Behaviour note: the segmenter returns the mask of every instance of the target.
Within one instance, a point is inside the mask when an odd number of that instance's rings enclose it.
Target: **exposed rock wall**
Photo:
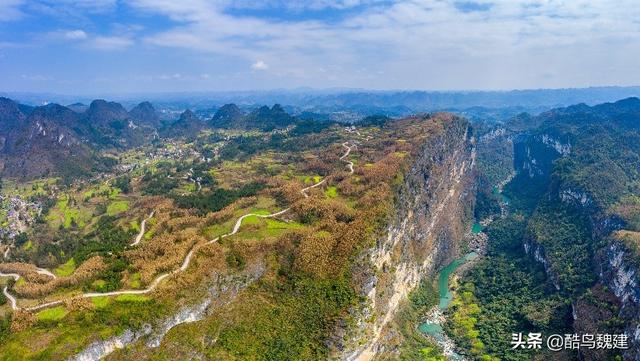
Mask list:
[[[560,284],[558,279],[558,275],[552,272],[550,263],[547,259],[544,246],[543,246],[531,238],[527,238],[524,242],[523,245],[525,253],[530,255],[538,262],[542,264],[544,268],[547,275],[556,289],[556,290],[560,290]]]
[[[100,360],[119,350],[134,344],[140,340],[145,340],[145,347],[155,348],[159,347],[165,335],[173,328],[182,324],[199,321],[215,310],[235,299],[238,294],[257,279],[264,273],[264,265],[260,264],[238,275],[229,275],[225,276],[217,274],[212,275],[213,280],[206,297],[202,300],[195,304],[183,307],[171,316],[160,321],[154,326],[146,324],[139,330],[126,330],[121,334],[105,340],[96,341],[68,360],[70,361],[95,361]]]
[[[389,224],[386,236],[378,240],[376,245],[363,254],[364,267],[360,267],[362,286],[361,292],[366,300],[362,308],[356,311],[356,326],[342,332],[340,344],[335,346],[335,358],[349,360],[369,360],[381,353],[395,352],[388,342],[397,333],[389,325],[400,305],[423,278],[433,276],[438,269],[460,255],[463,236],[472,214],[473,192],[473,169],[475,165],[475,148],[468,121],[456,118],[443,123],[443,129],[439,134],[427,140],[413,166],[405,176],[397,194],[394,217]]]
[[[625,332],[629,337],[630,349],[624,353],[625,360],[640,360],[640,270],[637,266],[638,262],[632,261],[637,256],[632,252],[622,245],[616,242],[612,242],[603,250],[599,254],[599,268],[600,266],[599,278],[617,298],[621,305],[620,309],[619,316],[625,323]]]
[[[567,143],[563,143],[547,134],[540,134],[532,135],[525,133],[515,137],[514,144],[514,167],[516,171],[522,174],[526,174],[529,178],[537,178],[535,177],[548,178],[550,175],[553,161],[559,157],[570,154],[571,146]]]

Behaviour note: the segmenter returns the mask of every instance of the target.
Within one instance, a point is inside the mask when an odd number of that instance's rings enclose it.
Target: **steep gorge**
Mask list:
[[[394,213],[385,233],[374,246],[362,253],[357,279],[361,280],[360,291],[365,300],[359,309],[353,312],[356,326],[350,329],[346,327],[340,330],[341,340],[335,347],[335,358],[350,360],[369,360],[381,354],[396,354],[399,342],[399,332],[393,328],[392,322],[400,306],[422,279],[434,276],[439,269],[461,254],[464,246],[462,240],[471,218],[474,193],[473,171],[475,164],[475,147],[469,123],[465,119],[455,118],[444,123],[440,133],[427,139],[410,170],[404,176],[404,180],[397,190]]]
[[[625,112],[611,116],[603,110],[605,104],[586,112],[571,113],[554,116],[555,123],[548,122],[542,129],[518,136],[514,144],[514,163],[519,175],[518,183],[533,185],[540,193],[524,242],[524,250],[543,265],[549,278],[557,290],[571,299],[573,330],[578,333],[626,333],[630,348],[621,352],[625,360],[636,360],[640,358],[640,275],[638,266],[637,239],[633,217],[622,217],[619,210],[624,209],[633,214],[634,205],[627,200],[636,197],[634,188],[637,181],[637,150],[634,142],[619,144],[617,139],[635,136],[633,123],[625,124]],[[605,356],[601,351],[580,350],[581,357],[590,360]],[[610,123],[605,128],[593,120]],[[615,318],[623,327],[616,327],[611,318]]]
[[[484,258],[461,279],[461,292],[466,294],[450,313],[447,331],[465,355],[476,359],[495,358],[512,360],[557,359],[601,360],[608,359],[638,360],[639,327],[639,234],[638,168],[640,150],[638,138],[638,111],[640,103],[636,98],[621,101],[591,107],[584,105],[552,110],[536,116],[522,115],[503,122],[479,122],[474,124],[478,137],[478,168],[476,217],[496,209],[496,181],[514,171],[503,189],[509,200],[509,214],[487,228],[488,250]],[[628,349],[618,342],[606,347],[567,349],[563,352],[512,350],[508,341],[512,332],[539,332],[546,336],[553,334],[608,335],[628,343]]]

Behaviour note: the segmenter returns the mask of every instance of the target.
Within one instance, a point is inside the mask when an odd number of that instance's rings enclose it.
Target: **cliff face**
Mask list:
[[[529,178],[540,177],[546,178],[550,176],[552,165],[554,160],[561,156],[569,154],[571,147],[570,143],[561,141],[548,134],[530,135],[526,134],[522,134],[516,138],[514,145],[514,166],[517,171],[527,175]]]
[[[522,133],[516,137],[514,144],[514,168],[519,177],[525,177],[529,180],[543,185],[546,189],[549,185],[553,167],[553,162],[564,155],[568,155],[570,151],[570,147],[569,143],[563,143],[548,134],[534,134]],[[530,233],[523,242],[524,251],[544,266],[546,272],[556,290],[560,290],[561,286],[558,273],[554,269],[552,262],[548,260],[545,247],[539,243],[535,236]]]
[[[612,242],[603,250],[598,254],[599,266],[599,277],[602,283],[606,285],[616,297],[620,304],[619,316],[625,323],[625,332],[629,337],[629,343],[632,347],[628,351],[624,353],[625,359],[634,360],[640,359],[640,270],[637,263],[637,255],[620,243]]]
[[[473,169],[475,165],[475,146],[467,120],[455,118],[445,123],[441,132],[427,140],[409,172],[405,174],[403,183],[397,193],[394,217],[390,222],[385,236],[378,240],[375,246],[363,253],[360,269],[361,291],[366,300],[362,308],[357,311],[355,332],[345,332],[336,358],[350,360],[368,360],[381,353],[394,351],[389,342],[398,334],[389,325],[400,305],[423,278],[431,277],[443,266],[460,255],[464,233],[472,212],[473,192]]]

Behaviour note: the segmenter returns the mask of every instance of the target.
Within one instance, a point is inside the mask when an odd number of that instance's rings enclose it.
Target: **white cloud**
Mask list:
[[[87,38],[87,34],[85,31],[81,30],[69,30],[64,33],[64,35],[67,39],[74,40],[82,40]]]
[[[129,47],[134,43],[133,39],[128,37],[112,36],[98,36],[90,40],[90,46],[96,49],[103,50],[121,50]]]
[[[254,70],[266,70],[270,67],[264,62],[265,61],[259,60],[257,61],[251,65],[251,68]]]
[[[69,12],[73,9],[83,10],[92,13],[102,13],[114,10],[117,5],[117,0],[39,0],[40,5],[54,9],[59,9],[65,12]],[[6,1],[8,0],[1,0]]]
[[[291,11],[316,10],[331,9],[347,9],[363,5],[374,5],[380,3],[388,2],[388,0],[252,0],[247,0],[243,1],[227,1],[224,6],[237,9],[254,9],[277,8],[282,8]]]
[[[640,28],[636,19],[640,17],[640,9],[634,0],[621,0],[614,7],[606,0],[577,0],[569,2],[550,0],[479,0],[463,9],[455,0],[438,1],[420,0],[397,1],[390,4],[372,6],[361,12],[347,13],[340,21],[304,20],[276,20],[266,17],[233,16],[228,13],[224,4],[195,0],[178,3],[170,0],[135,0],[134,4],[148,11],[165,15],[177,22],[176,26],[149,36],[146,40],[153,45],[187,48],[197,52],[208,52],[254,60],[258,57],[278,60],[278,68],[271,73],[329,85],[381,86],[385,87],[456,88],[466,87],[489,88],[540,86],[564,86],[584,82],[584,74],[593,72],[612,62],[620,62],[640,55]],[[368,69],[385,69],[385,75],[358,74],[355,70],[364,65]],[[325,8],[328,2],[312,0],[307,7]],[[342,1],[335,8],[359,5],[357,1]],[[542,75],[550,73],[563,74],[562,79],[548,77],[541,83]],[[332,76],[324,77],[315,69],[325,68]],[[590,58],[591,65],[579,62],[587,53]],[[325,79],[337,79],[342,84],[327,84]]]
[[[157,76],[157,79],[164,80],[174,80],[181,79],[182,77],[182,75],[178,73],[173,73],[175,74],[165,74]]]
[[[141,42],[154,48],[187,49],[181,54],[202,66],[194,71],[212,71],[212,64],[231,64],[215,75],[252,78],[251,71],[270,70],[263,75],[277,81],[269,84],[398,88],[497,88],[598,85],[586,83],[589,78],[613,84],[635,82],[640,84],[640,75],[634,62],[640,55],[640,8],[635,0],[617,0],[614,5],[610,0],[361,0],[129,0],[37,0],[53,7],[60,3],[63,8],[83,9],[82,14],[123,8],[146,15],[163,16],[170,20],[169,25],[145,24],[143,36],[139,25],[113,24],[100,36],[68,30],[66,36],[98,49],[120,50]],[[19,16],[21,0],[0,0],[0,19],[13,11],[13,16]],[[187,74],[194,70],[177,67],[173,70]],[[252,9],[243,13],[237,9]]]

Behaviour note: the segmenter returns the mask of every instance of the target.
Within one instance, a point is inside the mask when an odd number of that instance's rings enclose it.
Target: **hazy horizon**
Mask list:
[[[280,89],[245,91],[220,91],[121,93],[82,95],[66,95],[50,93],[8,92],[0,92],[0,97],[4,96],[26,105],[37,106],[53,103],[65,105],[81,104],[88,105],[98,99],[117,102],[130,109],[147,100],[163,111],[181,111],[187,109],[198,110],[210,115],[211,111],[225,104],[235,103],[246,110],[254,109],[259,106],[281,104],[294,114],[305,112],[312,112],[318,114],[337,114],[345,111],[363,118],[367,115],[380,114],[397,117],[423,112],[444,111],[454,111],[469,117],[487,117],[508,118],[524,112],[536,114],[555,108],[560,108],[582,103],[592,106],[604,103],[610,103],[630,97],[640,97],[640,86],[628,87],[601,87],[549,89],[523,89],[504,91],[474,90],[458,91],[380,90],[345,88],[316,89],[307,87],[291,89]]]
[[[341,87],[312,87],[304,86],[281,88],[267,88],[263,89],[253,88],[220,90],[212,89],[190,90],[186,89],[173,91],[169,90],[163,91],[126,91],[118,92],[112,91],[79,93],[69,92],[43,91],[23,91],[11,89],[0,89],[0,94],[48,94],[60,96],[81,97],[96,97],[112,95],[147,95],[152,96],[188,94],[225,93],[271,93],[275,92],[290,93],[387,93],[413,92],[436,93],[502,93],[515,92],[580,90],[595,89],[617,89],[640,88],[640,83],[629,85],[597,85],[577,87],[547,87],[515,88],[494,89],[488,88],[461,88],[447,89],[413,88],[391,88],[387,89],[379,88]]]

